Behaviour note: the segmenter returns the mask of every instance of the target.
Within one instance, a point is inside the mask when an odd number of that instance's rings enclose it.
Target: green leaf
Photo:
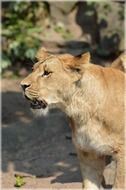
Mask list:
[[[2,56],[1,65],[1,69],[4,69],[11,65],[11,62],[7,56],[3,55]]]
[[[15,187],[20,187],[24,185],[25,184],[23,176],[20,176],[16,175],[16,180]]]
[[[34,59],[36,53],[36,49],[35,48],[32,48],[28,49],[25,53],[25,55],[27,58]]]

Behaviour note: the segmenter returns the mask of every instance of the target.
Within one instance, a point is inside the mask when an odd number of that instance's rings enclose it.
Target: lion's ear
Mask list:
[[[74,57],[69,65],[69,67],[74,71],[82,72],[81,71],[83,70],[83,65],[91,63],[90,62],[90,53],[88,52],[83,54],[82,54],[78,56],[76,56]]]
[[[79,64],[91,63],[90,62],[90,57],[91,57],[89,52],[85,52],[87,53],[84,53],[75,57],[75,60],[77,60]]]
[[[90,53],[88,52],[77,56],[73,56],[69,54],[61,55],[60,56],[61,60],[62,58],[64,68],[70,70],[74,72],[82,73],[83,71],[83,65],[90,63]]]
[[[46,48],[44,47],[43,47],[39,49],[36,55],[36,57],[38,60],[42,60],[46,59],[49,55],[49,54]]]
[[[82,57],[85,63],[89,63],[90,61],[91,55],[90,57],[90,52],[88,52],[83,54],[82,53]]]

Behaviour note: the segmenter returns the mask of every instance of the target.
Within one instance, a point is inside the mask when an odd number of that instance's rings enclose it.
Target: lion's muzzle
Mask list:
[[[40,100],[34,99],[33,102],[32,100],[30,105],[32,109],[45,109],[47,106],[47,102],[44,100]]]

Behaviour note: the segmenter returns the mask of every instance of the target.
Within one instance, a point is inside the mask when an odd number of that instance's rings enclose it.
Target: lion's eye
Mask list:
[[[50,71],[45,70],[43,74],[42,73],[42,77],[46,76],[44,77],[49,76],[49,74],[53,73]]]

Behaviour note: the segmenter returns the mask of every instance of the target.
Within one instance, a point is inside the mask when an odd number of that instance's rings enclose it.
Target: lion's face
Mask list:
[[[39,61],[33,66],[33,70],[32,73],[27,76],[21,83],[21,84],[23,88],[25,97],[31,102],[31,108],[35,110],[47,110],[48,107],[53,104],[54,105],[62,104],[63,102],[67,101],[72,94],[74,94],[76,82],[78,81],[81,76],[81,73],[80,68],[78,63],[77,65],[77,58],[73,57],[73,56],[68,54],[60,55],[54,56],[56,55],[50,55],[44,50],[39,51],[40,56],[38,58]]]

